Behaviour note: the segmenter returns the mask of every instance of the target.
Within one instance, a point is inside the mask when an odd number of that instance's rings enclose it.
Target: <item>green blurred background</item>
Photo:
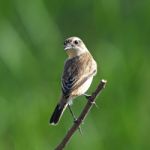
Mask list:
[[[108,80],[107,86],[102,95],[97,98],[97,105],[99,105],[99,109],[93,108],[82,126],[83,136],[76,132],[66,150],[126,150],[150,150],[150,50],[150,0],[141,0],[98,0],[75,0],[77,1],[65,0],[0,0],[0,150],[53,150],[58,143],[72,124],[72,118],[67,109],[58,126],[49,126],[48,121],[51,114],[60,96],[60,78],[63,68],[64,61],[67,56],[63,49],[63,42],[67,37],[74,36],[79,36],[87,45],[98,64],[98,72],[88,93],[93,91],[102,77]],[[80,97],[73,105],[73,109],[76,115],[79,115],[86,101],[84,97]]]

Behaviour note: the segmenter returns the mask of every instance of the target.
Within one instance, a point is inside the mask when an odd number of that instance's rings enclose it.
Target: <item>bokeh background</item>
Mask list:
[[[62,73],[64,62],[67,56],[63,49],[63,42],[65,38],[72,36],[79,36],[85,42],[98,64],[98,72],[88,93],[92,92],[102,78],[107,79],[108,83],[106,88],[101,95],[97,99],[97,104],[99,108],[94,107],[82,125],[83,137],[77,131],[65,150],[75,150],[79,149],[94,150],[150,150],[150,0],[145,0],[141,1],[137,0],[98,0],[78,0],[74,1],[66,0],[0,0],[0,150],[53,150],[62,138],[68,129],[72,124],[72,118],[67,109],[58,126],[49,126],[48,121],[51,114],[60,96],[60,77]],[[76,115],[79,115],[86,101],[84,97],[80,97],[74,102],[73,109]]]

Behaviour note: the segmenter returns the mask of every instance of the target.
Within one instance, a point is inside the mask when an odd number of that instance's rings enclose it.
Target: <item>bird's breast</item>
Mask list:
[[[73,95],[79,96],[85,93],[86,93],[86,92],[89,88],[92,82],[93,78],[93,77],[88,78],[90,79],[86,79],[88,80],[84,82],[79,88],[75,90],[72,94]]]

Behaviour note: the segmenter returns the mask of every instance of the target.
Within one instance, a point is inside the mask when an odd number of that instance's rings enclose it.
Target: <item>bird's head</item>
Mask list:
[[[64,49],[67,53],[70,58],[77,56],[85,52],[88,52],[88,50],[83,42],[80,38],[76,37],[69,37],[71,38],[67,38],[64,43]]]

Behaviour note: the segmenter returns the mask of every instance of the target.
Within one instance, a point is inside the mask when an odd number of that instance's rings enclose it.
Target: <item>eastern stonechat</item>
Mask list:
[[[77,97],[77,96],[84,95],[85,93],[89,88],[92,82],[93,78],[96,74],[97,70],[97,66],[96,61],[95,61],[83,42],[80,38],[76,37],[71,37],[67,39],[66,39],[64,43],[64,49],[68,55],[68,59],[65,62],[63,74],[61,79],[62,91],[62,95],[52,115],[50,120],[50,124],[56,125],[60,119],[63,113],[67,106],[71,103],[73,99]]]

